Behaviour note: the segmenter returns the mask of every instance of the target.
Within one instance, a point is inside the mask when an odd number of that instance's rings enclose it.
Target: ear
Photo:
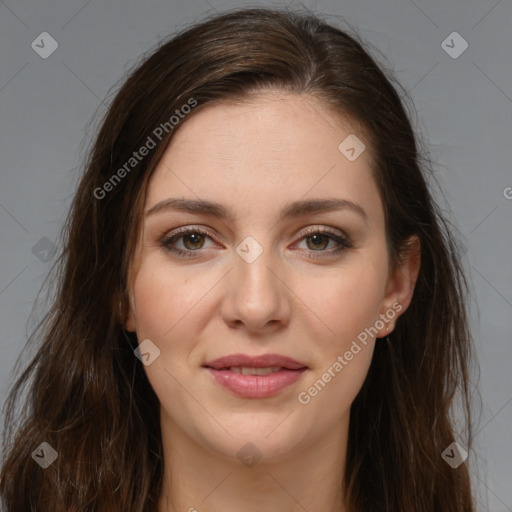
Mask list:
[[[421,245],[418,235],[413,235],[408,240],[397,265],[393,273],[389,276],[386,288],[386,294],[382,304],[381,319],[383,313],[389,320],[383,328],[379,330],[377,337],[384,337],[392,332],[395,326],[396,319],[407,310],[411,302],[418,276],[421,262]],[[392,309],[394,312],[391,319],[389,313]]]

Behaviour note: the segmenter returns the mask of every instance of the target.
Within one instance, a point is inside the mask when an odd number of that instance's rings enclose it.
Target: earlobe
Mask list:
[[[379,337],[384,337],[391,333],[395,325],[396,319],[407,310],[411,302],[419,273],[421,262],[421,245],[418,235],[413,235],[408,240],[394,272],[389,278],[387,286],[386,297],[382,307],[387,311],[381,312],[384,314],[391,309],[395,310],[393,316],[394,320],[389,322],[379,335]]]

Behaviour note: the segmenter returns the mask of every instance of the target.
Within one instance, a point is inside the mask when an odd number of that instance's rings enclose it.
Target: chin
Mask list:
[[[301,446],[308,444],[309,435],[296,424],[297,418],[293,419],[293,413],[287,418],[291,409],[282,408],[279,412],[269,413],[259,413],[243,412],[217,416],[222,425],[227,425],[228,434],[223,431],[221,435],[218,428],[214,430],[210,429],[206,430],[199,425],[202,442],[208,445],[209,449],[232,460],[234,456],[243,463],[245,457],[257,459],[264,463],[278,463],[284,461]],[[216,437],[211,436],[214,432],[219,433]]]

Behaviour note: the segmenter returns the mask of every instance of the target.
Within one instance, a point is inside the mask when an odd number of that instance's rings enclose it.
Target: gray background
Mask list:
[[[512,214],[512,5],[510,0],[353,0],[341,1],[304,1],[303,5],[315,12],[330,14],[334,23],[342,16],[383,54],[373,54],[394,70],[397,78],[411,94],[419,115],[417,126],[427,143],[454,222],[460,229],[459,241],[473,286],[472,322],[481,369],[479,384],[483,405],[476,438],[476,449],[468,461],[478,466],[474,477],[479,486],[479,510],[512,511],[512,394],[510,361],[512,321],[512,239],[510,225]],[[53,0],[0,0],[0,149],[1,153],[0,218],[0,318],[1,322],[0,401],[4,403],[16,358],[21,354],[31,325],[27,321],[38,291],[52,263],[52,242],[56,242],[80,172],[85,136],[94,131],[90,121],[110,91],[142,53],[178,29],[211,13],[239,6],[298,6],[294,4],[213,0],[147,1]],[[57,51],[43,60],[30,45],[43,32],[48,32],[59,44]],[[468,49],[455,59],[440,44],[455,30],[468,42]],[[452,52],[462,49],[457,38],[444,43],[454,47]]]

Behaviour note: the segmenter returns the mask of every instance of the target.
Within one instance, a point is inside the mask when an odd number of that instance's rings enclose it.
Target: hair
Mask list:
[[[470,373],[473,352],[467,314],[468,287],[447,220],[428,189],[430,172],[404,105],[406,94],[383,66],[377,64],[355,35],[350,35],[313,14],[269,9],[232,10],[202,21],[162,44],[132,70],[109,107],[85,163],[85,168],[61,235],[63,249],[51,273],[55,291],[51,306],[28,340],[38,342],[36,355],[15,382],[5,404],[4,461],[0,477],[0,496],[6,511],[15,512],[155,511],[162,487],[162,459],[159,402],[139,361],[133,355],[137,337],[123,330],[126,312],[128,271],[137,243],[149,179],[174,133],[186,120],[169,127],[171,117],[187,103],[198,102],[190,116],[216,101],[247,100],[259,93],[278,91],[316,99],[337,115],[343,114],[361,124],[372,155],[372,170],[383,201],[390,262],[395,266],[408,249],[409,238],[415,234],[421,242],[421,267],[410,307],[398,320],[392,337],[376,345],[367,378],[351,406],[347,459],[343,486],[350,511],[421,512],[471,512],[475,511],[467,463],[453,469],[442,459],[442,452],[454,441],[461,440],[470,452],[472,440]],[[45,471],[30,456],[41,442],[49,442],[59,456]],[[126,164],[150,136],[157,145],[128,170]],[[462,432],[456,432],[453,408],[460,396]],[[128,172],[114,183],[113,176],[123,168]]]

